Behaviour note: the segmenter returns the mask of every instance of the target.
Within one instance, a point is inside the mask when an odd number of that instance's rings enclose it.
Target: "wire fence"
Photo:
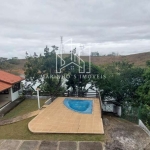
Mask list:
[[[126,105],[127,106],[123,106],[122,109],[122,116],[121,116],[122,118],[134,123],[139,124],[139,119],[143,121],[142,122],[146,125],[149,130],[150,128],[150,106],[146,105],[142,105],[138,107],[134,107]]]

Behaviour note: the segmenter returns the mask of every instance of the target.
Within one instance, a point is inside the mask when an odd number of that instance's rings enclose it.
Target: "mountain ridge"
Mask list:
[[[126,55],[110,56],[91,56],[90,55],[91,59],[91,62],[96,65],[100,66],[104,66],[110,64],[114,62],[122,61],[126,61],[130,63],[134,63],[135,66],[139,66],[142,67],[146,66],[146,61],[150,60],[150,52],[145,52],[143,53],[139,53],[130,55]],[[6,71],[16,74],[21,75],[19,74],[24,74],[24,65],[26,61],[26,59],[17,59],[19,60],[19,64],[17,65],[12,65],[11,71],[10,68],[8,71],[6,68]],[[89,57],[89,56],[82,56],[81,57],[84,61],[88,61]],[[63,54],[63,57],[65,57],[69,56],[69,54]]]

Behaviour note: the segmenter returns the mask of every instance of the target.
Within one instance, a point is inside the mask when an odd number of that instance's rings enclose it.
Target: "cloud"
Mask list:
[[[28,53],[33,54],[35,51],[38,54],[43,53],[43,50],[46,45],[50,46],[55,45],[60,46],[60,36],[64,36],[64,41],[70,38],[72,38],[75,43],[83,43],[81,44],[94,43],[92,44],[99,43],[93,47],[91,51],[98,51],[104,54],[111,53],[112,51],[117,52],[121,54],[128,54],[149,51],[150,43],[150,1],[148,0],[139,1],[135,0],[104,0],[87,0],[82,1],[78,0],[74,1],[64,0],[59,0],[55,1],[49,0],[26,0],[28,1],[20,0],[12,0],[4,1],[0,0],[1,3],[0,8],[1,11],[0,16],[0,27],[1,31],[0,38],[0,57],[13,57],[17,55],[18,57],[23,58],[25,57],[25,52],[28,51]]]

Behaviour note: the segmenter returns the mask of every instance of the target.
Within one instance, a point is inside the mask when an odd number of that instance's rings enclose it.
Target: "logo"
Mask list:
[[[72,69],[73,71],[75,67],[78,68],[78,73],[91,73],[91,58],[90,54],[91,50],[91,46],[85,46],[79,43],[75,44],[77,43],[72,43],[72,39],[70,39],[66,41],[61,43],[61,48],[58,54],[56,54],[56,73],[62,73],[62,70],[68,67],[70,67],[70,72]],[[68,46],[70,51],[69,56],[70,54],[70,58],[67,62],[65,59],[64,47],[67,47]],[[83,52],[86,52],[86,56],[81,56],[81,52],[83,55]],[[86,60],[86,62],[82,59],[85,58]],[[61,66],[59,67],[58,68],[58,63]]]

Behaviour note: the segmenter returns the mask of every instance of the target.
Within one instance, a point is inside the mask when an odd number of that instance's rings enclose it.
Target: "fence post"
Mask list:
[[[70,95],[70,91],[68,89],[68,98]]]
[[[40,89],[39,88],[35,89],[37,90],[37,95],[38,103],[38,107],[40,110],[40,104],[39,93]]]
[[[102,107],[102,103],[101,98],[100,91],[96,91],[98,92],[98,96],[100,105],[101,113],[101,119],[103,116]]]
[[[140,118],[141,120],[141,111],[142,105],[141,103],[138,109],[138,122]]]

